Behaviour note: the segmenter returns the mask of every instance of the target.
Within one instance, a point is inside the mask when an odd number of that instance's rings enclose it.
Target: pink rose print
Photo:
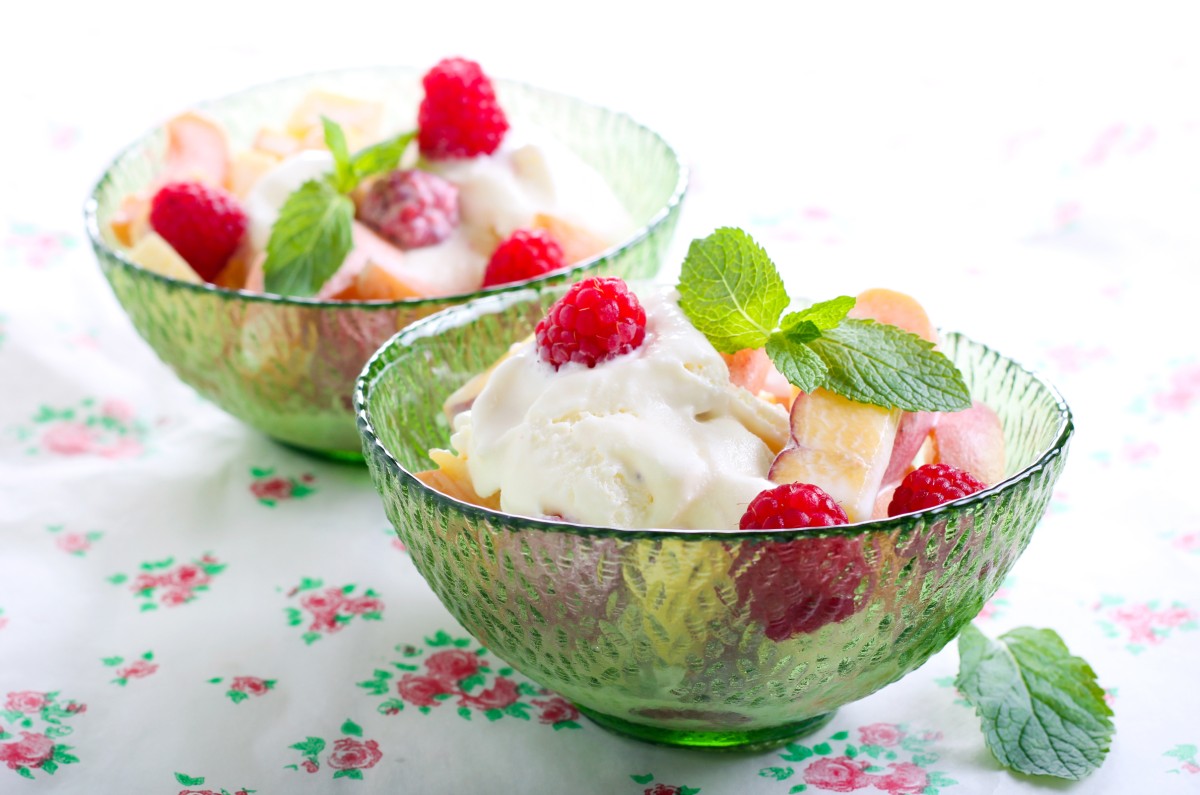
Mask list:
[[[21,768],[34,769],[41,767],[52,758],[54,750],[54,742],[44,734],[25,731],[20,731],[21,739],[14,742],[0,744],[0,759],[10,770],[17,770]]]
[[[111,682],[123,687],[127,685],[131,680],[145,678],[154,674],[159,668],[158,664],[153,662],[154,656],[153,652],[147,651],[137,658],[126,663],[125,657],[116,656],[102,659],[102,663],[106,666],[115,668],[116,678]]]
[[[419,676],[411,674],[405,674],[397,684],[399,694],[404,701],[418,707],[435,707],[438,703],[436,696],[445,694],[450,691],[444,686],[441,679],[430,676]]]
[[[150,676],[158,670],[159,665],[145,660],[137,660],[127,666],[117,670],[118,676],[126,679],[143,678]]]
[[[342,724],[341,731],[344,736],[336,740],[326,759],[326,764],[333,772],[332,778],[350,778],[360,780],[364,778],[363,771],[373,767],[382,759],[383,754],[375,740],[362,738],[362,728],[351,720],[347,720]],[[286,766],[290,769],[311,774],[317,773],[320,769],[319,757],[326,748],[326,742],[322,737],[310,736],[304,740],[289,746],[301,753],[304,757],[301,763]]]
[[[701,790],[686,786],[671,785],[664,783],[657,783],[652,786],[648,787],[643,790],[643,795],[697,795]],[[632,775],[631,778],[636,782],[640,784],[649,784],[654,778],[653,774],[646,774],[644,775]]]
[[[332,752],[328,758],[327,762],[330,767],[339,770],[358,770],[371,768],[382,758],[382,754],[379,750],[377,743],[373,740],[362,742],[353,738],[346,737],[336,741]]]
[[[121,423],[128,423],[134,419],[135,413],[132,406],[125,401],[118,399],[110,399],[103,402],[100,407],[100,415]]]
[[[266,694],[275,687],[276,680],[250,676],[234,676],[230,682],[225,694],[233,703],[238,704],[252,696],[260,697]],[[207,680],[212,684],[220,684],[225,681],[221,676]]]
[[[493,670],[485,655],[486,649],[474,646],[471,638],[455,638],[440,630],[436,636],[424,639],[431,651],[426,657],[423,649],[412,645],[396,646],[404,658],[376,669],[371,679],[359,682],[358,686],[383,699],[376,710],[383,715],[396,715],[409,706],[426,715],[445,702],[454,700],[457,714],[467,721],[480,712],[490,722],[507,716],[533,722],[532,710],[539,709],[538,722],[556,730],[580,728],[578,710],[568,701],[547,690],[538,690],[529,683],[513,679],[514,670],[508,666]],[[397,675],[395,669],[405,672]]]
[[[929,783],[929,776],[923,769],[912,763],[905,762],[888,764],[891,772],[875,779],[874,786],[879,789],[894,795],[919,795],[924,792]]]
[[[462,694],[459,703],[464,706],[471,706],[481,710],[503,709],[517,702],[520,697],[517,684],[511,680],[501,677],[497,677],[493,687],[483,690],[477,695]]]
[[[233,690],[255,696],[260,696],[268,692],[268,686],[263,679],[256,677],[241,676],[239,677],[234,677],[231,687]]]
[[[190,563],[175,564],[174,558],[157,561],[143,562],[129,587],[136,596],[145,601],[139,606],[142,611],[154,610],[160,607],[174,607],[192,602],[202,593],[208,591],[214,577],[222,572],[227,566],[210,555],[206,554]],[[129,578],[123,574],[118,574],[108,579],[115,584],[125,583]]]
[[[451,683],[455,683],[478,672],[481,663],[479,655],[460,649],[451,649],[437,652],[429,656],[425,661],[426,668],[433,677]]]
[[[680,791],[678,787],[659,783],[654,786],[655,787],[645,789],[643,795],[679,795]]]
[[[302,594],[299,601],[300,607],[285,607],[289,626],[308,625],[301,639],[309,645],[325,636],[339,632],[356,617],[366,620],[380,620],[385,606],[374,590],[368,588],[359,596],[353,595],[358,586],[352,584],[339,587],[322,588],[322,580],[306,578],[288,593],[289,598]]]
[[[872,777],[866,774],[867,763],[842,756],[834,758],[821,758],[809,764],[803,774],[807,784],[835,792],[849,792],[869,786],[872,782]]]
[[[1175,630],[1195,631],[1200,614],[1177,601],[1163,608],[1156,600],[1145,603],[1125,604],[1123,599],[1107,597],[1097,605],[1097,609],[1106,609],[1105,616],[1100,622],[1105,634],[1111,637],[1126,636],[1126,649],[1136,654],[1145,651],[1148,647],[1162,644]]]
[[[15,251],[23,251],[27,265],[34,269],[42,269],[62,259],[65,253],[76,244],[75,238],[64,232],[46,231],[27,223],[14,223],[11,227],[11,235],[4,241],[4,245]]]
[[[1179,413],[1186,413],[1193,403],[1200,399],[1200,364],[1190,364],[1178,368],[1172,375],[1170,387],[1154,395],[1155,406],[1164,413],[1174,412]]]
[[[9,692],[5,704],[5,709],[14,712],[29,714],[39,713],[47,704],[46,694],[34,691]]]
[[[65,553],[83,557],[91,548],[92,542],[98,539],[102,534],[95,532],[84,533],[70,532],[58,536],[55,540],[56,547]]]
[[[1200,532],[1192,532],[1181,536],[1175,539],[1171,544],[1176,548],[1186,552],[1200,552]]]
[[[46,450],[61,455],[77,455],[90,453],[96,445],[98,435],[91,429],[82,423],[74,422],[63,422],[50,427],[42,435],[42,445]]]
[[[286,477],[275,474],[274,468],[253,468],[249,471],[254,479],[249,487],[251,492],[260,503],[269,507],[274,507],[283,501],[305,497],[315,492],[315,476],[307,472],[297,477],[292,476]]]
[[[541,723],[553,725],[579,720],[579,713],[575,706],[562,697],[556,696],[547,700],[532,700],[533,705],[540,707],[542,711],[539,717]]]
[[[861,744],[886,747],[891,747],[896,745],[903,739],[904,735],[895,724],[883,723],[877,723],[862,727],[858,730]]]

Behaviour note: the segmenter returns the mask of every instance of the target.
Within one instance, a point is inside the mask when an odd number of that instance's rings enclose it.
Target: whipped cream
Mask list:
[[[575,523],[626,528],[735,529],[748,503],[761,491],[775,486],[766,477],[774,456],[790,437],[787,412],[731,383],[724,359],[681,313],[674,290],[652,287],[638,292],[647,315],[646,337],[640,348],[592,367],[569,363],[556,370],[541,359],[534,343],[526,343],[496,367],[471,409],[457,416],[452,444],[465,458],[474,487],[482,497],[499,492],[502,511],[536,517],[559,517]]]

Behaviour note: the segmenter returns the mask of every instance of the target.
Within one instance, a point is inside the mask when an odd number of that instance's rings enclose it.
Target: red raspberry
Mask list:
[[[491,256],[484,275],[483,286],[488,287],[533,278],[565,267],[565,256],[562,248],[552,235],[542,230],[516,230],[505,240],[499,244]]]
[[[420,152],[430,159],[467,158],[494,152],[499,146],[509,126],[504,113],[497,101],[491,82],[476,62],[460,58],[449,58],[439,62],[423,78],[425,96],[420,104],[418,119]]]
[[[848,524],[848,517],[842,508],[825,491],[814,485],[803,483],[788,483],[763,491],[750,502],[740,522],[740,529],[745,530],[761,530],[831,526]]]
[[[150,223],[155,232],[165,239],[204,281],[212,282],[224,267],[238,246],[247,226],[247,217],[237,200],[223,190],[197,182],[172,182],[161,187],[151,200]]]
[[[766,636],[772,640],[780,641],[844,619],[856,611],[855,593],[870,570],[863,555],[863,543],[861,538],[830,537],[826,538],[802,538],[791,541],[772,541],[744,546],[734,563],[739,604],[748,607],[751,618],[763,625]],[[848,522],[845,512],[827,493],[812,484],[792,483],[765,490],[752,500],[741,520],[742,530],[769,530],[843,525]]]
[[[568,362],[579,362],[591,369],[598,363],[638,348],[644,340],[646,320],[644,308],[622,279],[615,277],[593,277],[573,284],[564,295],[555,302],[536,328],[536,338],[541,357],[556,369]]]
[[[359,216],[384,237],[403,249],[413,249],[436,244],[444,241],[459,224],[458,188],[452,183],[434,174],[419,170],[394,170],[373,182],[359,208]]]
[[[888,509],[889,517],[923,510],[964,497],[984,489],[986,485],[969,473],[947,464],[926,464],[908,474],[896,489]]]

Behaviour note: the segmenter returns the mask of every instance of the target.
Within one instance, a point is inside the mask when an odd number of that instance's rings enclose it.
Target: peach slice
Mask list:
[[[864,291],[857,296],[856,304],[849,314],[850,318],[869,319],[897,326],[936,344],[938,340],[937,332],[924,309],[916,300],[906,294],[883,288],[873,288]]]
[[[556,216],[544,213],[537,213],[533,219],[533,227],[548,232],[562,247],[564,254],[564,261],[568,264],[574,264],[593,257],[609,247],[605,240],[586,229]]]
[[[455,499],[492,510],[500,511],[500,500],[499,493],[486,497],[481,497],[476,491],[470,477],[465,457],[457,456],[447,450],[433,449],[429,453],[438,468],[414,473],[415,477],[431,488]]]
[[[219,122],[198,112],[190,111],[173,118],[166,123],[167,145],[164,166],[164,182],[176,180],[194,180],[220,187],[227,187],[231,161],[230,150],[225,131]]]
[[[148,232],[130,251],[129,258],[141,267],[167,277],[193,283],[202,283],[202,279],[166,240],[154,232]]]
[[[740,350],[733,354],[720,354],[729,368],[731,383],[741,387],[756,395],[763,389],[773,365],[764,348]]]
[[[811,393],[799,396],[793,404],[790,417],[792,439],[772,464],[769,477],[775,483],[804,482],[820,487],[842,506],[851,522],[869,520],[889,462],[902,412],[855,402],[823,389],[818,389]]]
[[[264,255],[256,254],[247,236],[243,236],[241,242],[223,269],[218,273],[213,282],[217,286],[232,290],[239,290],[244,288],[250,276],[251,271],[257,260],[265,259]]]
[[[910,471],[913,462],[938,420],[940,414],[936,412],[904,412],[900,420],[890,461],[882,479],[883,484],[896,484]]]
[[[998,416],[990,407],[979,401],[975,401],[971,408],[962,411],[942,413],[932,433],[934,463],[944,463],[969,472],[990,487],[1003,480],[1005,472],[1005,450],[1003,428]]]

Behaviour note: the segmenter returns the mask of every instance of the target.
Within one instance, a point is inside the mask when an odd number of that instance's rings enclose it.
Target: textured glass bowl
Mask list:
[[[923,513],[820,531],[736,532],[632,531],[515,517],[464,504],[430,489],[410,474],[431,467],[427,449],[448,446],[448,430],[440,405],[451,391],[494,362],[512,341],[527,335],[562,288],[488,297],[420,321],[397,335],[369,362],[357,385],[355,403],[369,467],[391,521],[419,570],[454,617],[496,655],[543,686],[557,690],[602,726],[649,741],[688,746],[765,748],[822,726],[834,710],[903,677],[948,643],[981,610],[1031,539],[1064,464],[1072,428],[1070,410],[1052,387],[989,348],[958,335],[946,335],[942,348],[962,370],[974,396],[996,408],[1004,427],[1009,477],[991,489]],[[784,638],[764,618],[784,615],[805,629]],[[824,591],[807,592],[801,582],[830,582]],[[805,568],[802,576],[779,568],[779,560]]]
[[[138,332],[182,380],[229,413],[282,442],[337,457],[360,458],[362,448],[354,426],[351,398],[354,380],[371,354],[398,330],[421,317],[479,295],[514,289],[510,286],[469,294],[391,302],[328,302],[228,290],[169,279],[135,266],[110,234],[108,221],[124,196],[147,185],[161,168],[166,132],[159,127],[138,140],[118,156],[98,182],[85,207],[86,228],[104,274]],[[583,272],[647,279],[657,272],[678,220],[688,175],[674,151],[660,136],[625,115],[558,94],[515,83],[495,81],[500,102],[515,125],[541,127],[577,153],[606,179],[639,228],[628,240],[546,281],[577,280]],[[234,149],[248,147],[261,125],[280,126],[309,89],[318,88],[387,102],[384,130],[410,125],[421,97],[420,72],[404,67],[382,67],[313,74],[254,88],[202,105],[202,110],[225,123]]]

